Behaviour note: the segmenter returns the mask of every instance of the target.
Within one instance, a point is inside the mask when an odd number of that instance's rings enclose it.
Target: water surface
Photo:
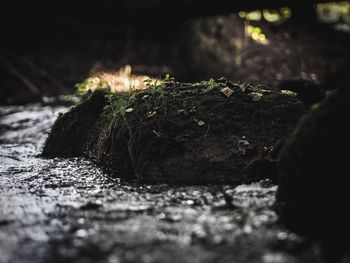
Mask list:
[[[63,158],[45,159],[40,157],[40,153],[50,128],[59,112],[65,112],[67,108],[60,106],[45,106],[35,104],[24,106],[0,106],[0,262],[107,262],[111,263],[128,262],[190,262],[256,262],[270,263],[319,262],[317,247],[306,242],[294,234],[287,231],[278,224],[278,217],[272,209],[276,187],[262,182],[250,185],[230,186],[192,186],[140,185],[128,183],[104,174],[100,169],[86,159],[80,158],[61,159]]]

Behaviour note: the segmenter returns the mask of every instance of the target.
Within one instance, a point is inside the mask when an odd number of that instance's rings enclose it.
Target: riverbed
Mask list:
[[[278,217],[273,208],[277,186],[265,181],[249,185],[232,186],[228,185],[184,186],[156,185],[147,185],[124,181],[106,174],[92,163],[84,158],[64,158],[45,159],[40,156],[45,140],[58,114],[67,111],[67,107],[30,104],[25,106],[0,106],[0,262],[107,262],[111,263],[128,262],[239,262],[288,263],[305,262],[309,263],[321,261],[317,244],[310,243],[293,233],[288,232],[278,221]]]

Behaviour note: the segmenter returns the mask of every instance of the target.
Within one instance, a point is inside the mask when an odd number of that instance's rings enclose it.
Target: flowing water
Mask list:
[[[316,246],[287,231],[278,224],[278,217],[272,209],[276,187],[263,182],[251,185],[229,186],[196,186],[140,185],[128,183],[108,176],[92,163],[82,158],[56,159],[45,159],[40,157],[40,153],[50,128],[59,112],[65,112],[67,108],[60,106],[45,106],[34,104],[25,106],[12,106],[0,107],[0,262],[107,262],[111,263],[128,262],[261,262],[265,263],[290,262],[319,262],[318,250]]]

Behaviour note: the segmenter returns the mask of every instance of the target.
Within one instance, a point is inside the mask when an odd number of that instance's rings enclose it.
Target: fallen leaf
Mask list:
[[[290,96],[294,97],[297,96],[297,93],[289,90],[280,90],[280,92],[284,95]]]
[[[148,118],[151,118],[155,116],[157,112],[155,111],[151,111],[153,112],[148,112],[147,115]]]
[[[133,108],[128,108],[124,111],[128,113],[129,113],[133,111]]]
[[[194,119],[194,120],[197,124],[197,125],[201,126],[205,125],[205,122],[201,120]]]
[[[221,93],[223,93],[226,97],[230,97],[234,92],[233,90],[228,87],[224,87],[226,88],[221,89]]]
[[[245,92],[249,86],[249,84],[247,83],[242,83],[244,84],[239,84],[239,88],[240,88],[242,92]]]

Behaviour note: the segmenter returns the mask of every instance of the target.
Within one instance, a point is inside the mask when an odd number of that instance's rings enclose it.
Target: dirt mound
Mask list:
[[[234,84],[225,80],[211,80],[192,84],[187,83],[169,82],[145,91],[123,94],[105,94],[98,92],[94,94],[87,100],[59,118],[53,128],[44,148],[43,156],[86,156],[107,169],[117,177],[132,178],[153,183],[238,183],[251,180],[246,174],[245,169],[254,159],[267,155],[275,143],[292,131],[298,118],[306,111],[305,106],[292,94],[263,86],[255,86],[248,84]]]

